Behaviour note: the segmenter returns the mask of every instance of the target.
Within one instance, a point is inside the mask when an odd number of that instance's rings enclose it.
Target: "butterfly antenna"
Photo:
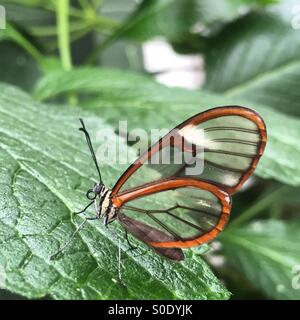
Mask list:
[[[71,243],[76,235],[84,226],[87,221],[87,219],[85,219],[75,230],[71,235],[59,249],[55,253],[50,256],[50,260],[52,260],[56,259],[58,255],[64,251],[67,246]]]
[[[101,183],[102,183],[102,179],[100,171],[95,154],[91,141],[90,136],[85,127],[84,123],[82,119],[79,119],[81,123],[82,127],[78,129],[84,132],[86,139],[88,145],[91,153],[92,158],[96,167],[99,176],[100,182]]]

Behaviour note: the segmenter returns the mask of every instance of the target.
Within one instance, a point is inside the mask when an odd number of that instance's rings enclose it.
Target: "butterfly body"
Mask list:
[[[89,199],[95,201],[96,207],[97,217],[99,218],[103,218],[104,224],[106,226],[117,218],[118,208],[113,204],[112,197],[112,191],[105,186],[105,185],[101,183],[97,183],[94,187],[88,190],[87,195]],[[97,200],[99,200],[99,204],[97,206]],[[90,195],[93,194],[93,196]]]

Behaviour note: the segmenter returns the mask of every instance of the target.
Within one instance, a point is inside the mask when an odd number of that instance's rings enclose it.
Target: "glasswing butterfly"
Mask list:
[[[157,253],[174,261],[180,261],[184,259],[182,248],[190,248],[213,240],[224,228],[229,218],[231,207],[231,195],[241,188],[244,183],[254,171],[264,151],[267,138],[266,127],[262,118],[253,110],[238,106],[227,106],[214,108],[198,114],[180,124],[153,145],[132,164],[123,174],[111,190],[103,184],[100,171],[89,135],[82,120],[80,119],[82,126],[79,130],[83,131],[99,176],[99,182],[92,188],[88,190],[86,196],[91,202],[81,211],[76,214],[82,213],[94,203],[97,217],[91,218],[86,218],[76,230],[73,235],[79,231],[87,220],[103,219],[106,226],[116,219],[125,228],[127,241],[127,232],[148,245]],[[171,149],[181,157],[185,155],[193,155],[195,159],[203,162],[203,170],[201,174],[187,175],[185,170],[192,165],[189,161],[151,166],[152,160],[159,159],[166,148]],[[190,137],[194,135],[195,130],[202,130],[205,138],[197,142],[197,138],[190,142]],[[71,242],[72,235],[69,240],[54,256],[63,250]],[[151,179],[144,169],[151,170],[155,167]],[[204,152],[199,154],[199,160],[196,147],[201,147]],[[145,204],[144,199],[150,200]]]

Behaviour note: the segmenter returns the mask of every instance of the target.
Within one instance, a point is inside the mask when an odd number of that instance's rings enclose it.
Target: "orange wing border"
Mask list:
[[[118,208],[121,209],[124,204],[132,200],[159,192],[175,189],[182,187],[193,187],[209,191],[219,199],[222,209],[219,220],[216,226],[208,232],[194,239],[188,239],[184,241],[154,242],[156,241],[146,242],[149,246],[165,248],[187,248],[199,245],[213,240],[224,228],[228,221],[231,209],[231,198],[230,194],[211,183],[188,178],[174,178],[172,179],[163,179],[155,181],[156,182],[146,184],[139,188],[129,190],[113,196],[112,200],[114,205]]]
[[[244,117],[254,122],[259,129],[260,141],[257,148],[257,156],[253,159],[249,168],[241,177],[238,183],[235,187],[230,187],[222,186],[222,189],[226,190],[230,194],[236,192],[251,175],[257,167],[258,162],[264,151],[267,139],[267,132],[265,123],[258,113],[251,109],[240,106],[223,106],[210,109],[193,116],[174,128],[166,135],[153,145],[130,166],[128,168],[119,179],[112,190],[112,195],[116,195],[129,177],[143,165],[143,163],[155,153],[159,151],[164,145],[164,141],[168,141],[168,138],[174,129],[181,129],[190,126],[194,126],[206,121],[224,116],[233,116],[235,115]]]

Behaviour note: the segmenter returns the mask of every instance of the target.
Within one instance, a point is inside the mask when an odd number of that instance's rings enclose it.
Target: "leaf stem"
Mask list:
[[[245,211],[231,223],[231,226],[236,226],[244,223],[248,221],[258,215],[260,212],[273,204],[278,200],[279,195],[280,195],[284,194],[288,189],[289,191],[289,186],[284,185],[276,189],[260,200],[255,204]]]

